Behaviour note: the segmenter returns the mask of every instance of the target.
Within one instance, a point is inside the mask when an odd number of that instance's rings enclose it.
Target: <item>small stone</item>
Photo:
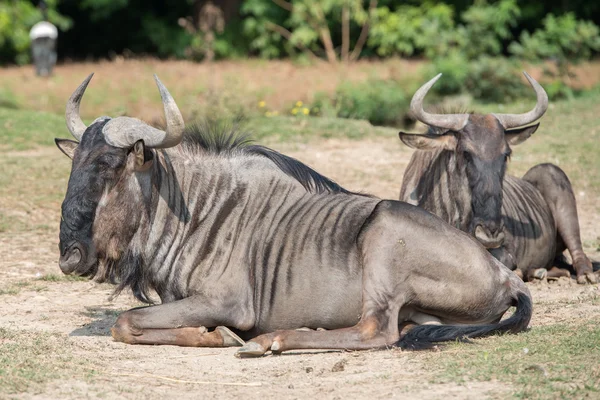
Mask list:
[[[337,362],[333,365],[332,372],[339,372],[344,371],[346,362],[346,360],[341,360]]]
[[[288,387],[288,389],[294,389],[294,388],[293,384],[289,384]]]
[[[313,372],[314,368],[313,370],[313,367],[306,367],[305,370],[306,373],[310,373]]]

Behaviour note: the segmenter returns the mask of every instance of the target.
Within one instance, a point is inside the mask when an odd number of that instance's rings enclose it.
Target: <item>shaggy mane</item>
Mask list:
[[[253,144],[250,134],[240,129],[238,124],[229,125],[217,122],[205,122],[188,126],[185,130],[183,140],[181,145],[186,149],[194,151],[200,149],[211,154],[233,157],[246,154],[257,155],[269,159],[284,173],[300,182],[305,189],[312,193],[337,193],[356,194],[345,189],[330,179],[320,174],[308,166],[296,159],[285,155],[267,147]]]

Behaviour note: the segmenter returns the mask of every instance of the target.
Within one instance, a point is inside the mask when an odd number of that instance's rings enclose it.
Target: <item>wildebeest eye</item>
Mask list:
[[[463,158],[468,162],[472,160],[472,157],[470,153],[466,151],[463,151]]]

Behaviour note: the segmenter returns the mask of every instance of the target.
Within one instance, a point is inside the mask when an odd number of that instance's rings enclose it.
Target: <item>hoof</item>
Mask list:
[[[228,328],[224,326],[219,326],[215,328],[221,335],[223,339],[223,346],[228,347],[237,347],[245,345],[245,341],[242,339]]]
[[[239,358],[243,358],[258,357],[264,355],[266,351],[260,344],[255,342],[249,341],[235,353],[235,356]]]
[[[544,268],[538,268],[533,272],[533,276],[535,279],[542,280],[546,279],[547,275],[547,270]]]
[[[580,284],[588,284],[586,283],[594,284],[598,282],[598,278],[595,273],[591,272],[589,272],[576,277],[577,278],[577,283]]]

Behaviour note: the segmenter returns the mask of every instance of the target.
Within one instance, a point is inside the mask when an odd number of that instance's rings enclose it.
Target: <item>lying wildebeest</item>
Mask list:
[[[60,226],[60,270],[119,284],[117,291],[129,286],[139,300],[150,303],[148,292],[154,288],[163,304],[122,312],[111,332],[116,340],[134,344],[169,344],[187,346],[225,346],[240,343],[232,329],[245,339],[259,335],[236,352],[241,356],[260,355],[266,352],[314,348],[363,349],[397,345],[407,348],[427,347],[436,342],[488,335],[495,332],[518,332],[526,329],[532,313],[530,294],[523,281],[493,257],[476,240],[420,208],[400,202],[351,193],[296,160],[269,149],[246,144],[238,137],[201,131],[184,134],[183,118],[166,88],[156,79],[164,105],[167,126],[163,132],[131,117],[99,118],[86,128],[79,116],[79,106],[91,74],[69,98],[66,114],[67,126],[78,142],[57,139],[57,146],[73,160]],[[400,338],[399,324],[408,320],[421,324]],[[501,317],[512,304],[517,307],[514,315],[500,323]],[[303,327],[328,329],[324,331],[290,330]]]
[[[537,103],[534,109],[524,114],[431,114],[423,110],[423,98],[441,75],[436,76],[417,91],[411,102],[411,113],[430,128],[426,134],[411,134],[400,132],[400,139],[408,146],[416,149],[405,172],[399,199],[423,208],[439,216],[453,226],[473,235],[501,261],[526,279],[570,275],[568,271],[552,267],[555,260],[563,266],[562,252],[569,249],[579,283],[596,282],[591,263],[582,248],[575,198],[568,178],[560,168],[552,164],[541,164],[533,167],[521,179],[505,174],[507,162],[511,153],[511,145],[521,144],[535,132],[539,124],[523,127],[539,119],[546,111],[548,104],[547,93],[535,80],[525,73],[537,96]]]

